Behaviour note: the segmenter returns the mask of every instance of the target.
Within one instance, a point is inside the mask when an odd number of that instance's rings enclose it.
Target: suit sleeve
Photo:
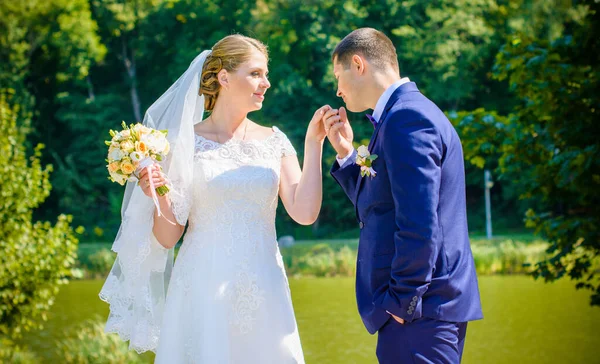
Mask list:
[[[350,200],[354,202],[355,193],[359,174],[360,174],[360,166],[355,163],[357,151],[355,149],[351,155],[346,161],[343,166],[340,166],[337,161],[334,162],[330,171],[331,175],[342,188]]]
[[[442,142],[439,132],[429,120],[421,119],[394,118],[389,120],[383,141],[384,161],[389,175],[395,209],[395,218],[396,230],[394,236],[395,253],[392,263],[388,290],[376,300],[375,305],[409,322],[421,317],[422,309],[422,296],[426,292],[431,281],[434,267],[441,243],[441,233],[437,214],[438,210],[441,178]]]

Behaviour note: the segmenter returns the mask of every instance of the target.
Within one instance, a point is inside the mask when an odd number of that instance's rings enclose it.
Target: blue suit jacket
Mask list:
[[[360,177],[360,167],[355,162],[355,153],[341,168],[336,161],[330,172],[355,205],[357,218],[361,227],[357,263],[356,293],[359,312],[368,331],[373,335],[391,317],[386,311],[404,319],[408,323],[423,316],[444,321],[464,322],[483,318],[482,314],[476,273],[468,236],[465,194],[465,175],[461,142],[454,128],[440,109],[417,89],[415,83],[410,82],[400,86],[391,96],[376,127],[369,146],[370,153],[379,155],[372,166],[377,173],[376,177]]]

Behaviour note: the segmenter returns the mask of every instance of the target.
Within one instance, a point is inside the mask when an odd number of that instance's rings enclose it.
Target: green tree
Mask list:
[[[69,153],[76,154],[89,150],[89,143],[76,152],[69,141],[85,139],[88,134],[78,130],[76,135],[69,133],[71,125],[56,117],[61,107],[72,110],[82,110],[78,120],[89,118],[90,112],[82,107],[87,99],[94,101],[95,95],[90,70],[93,64],[102,60],[106,52],[97,34],[97,23],[93,21],[87,0],[54,0],[50,1],[26,0],[17,2],[0,2],[0,86],[16,89],[14,101],[20,105],[19,111],[22,117],[31,112],[32,116],[30,139],[26,141],[28,146],[40,142],[47,146],[48,152],[42,156],[42,163],[53,162],[58,168],[52,176],[52,184],[58,188],[58,192],[46,200],[43,207],[35,212],[36,217],[48,219],[56,215],[59,210],[65,211],[65,205],[60,203],[62,196],[68,196],[78,185],[72,186],[69,173],[73,170],[68,168],[72,162],[68,160]],[[79,105],[72,101],[83,102]]]
[[[550,242],[550,258],[536,264],[534,276],[550,281],[566,276],[577,281],[577,288],[588,288],[594,291],[591,302],[600,306],[600,285],[594,275],[594,263],[598,261],[600,252],[600,237],[598,233],[600,222],[600,148],[598,144],[600,99],[597,87],[600,76],[600,3],[592,0],[579,3],[587,10],[583,18],[575,17],[565,23],[565,34],[555,40],[532,38],[525,34],[516,37],[502,48],[497,57],[496,75],[500,80],[507,79],[515,93],[522,101],[516,110],[508,133],[510,140],[504,143],[501,167],[524,191],[520,197],[527,200],[537,198],[540,202],[527,211],[527,226],[534,228]]]
[[[69,277],[76,257],[77,241],[70,226],[71,216],[60,215],[55,226],[48,222],[32,222],[32,210],[39,206],[49,194],[51,188],[49,180],[51,166],[43,166],[40,160],[43,145],[36,145],[33,155],[28,156],[24,145],[26,136],[17,123],[28,124],[29,120],[17,119],[20,107],[11,104],[10,94],[3,91],[0,95],[0,142],[1,154],[5,159],[0,165],[0,252],[0,338],[15,340],[25,331],[40,328],[47,315],[61,284],[66,283],[65,278]]]
[[[498,0],[499,5],[503,8],[501,13],[505,14],[505,21],[502,21],[504,29],[499,32],[509,34],[527,34],[536,39],[551,41],[559,37],[563,36],[565,31],[568,27],[568,23],[573,20],[579,21],[586,16],[587,10],[587,6],[580,1],[574,0],[556,0],[552,1],[534,0]]]
[[[500,167],[499,160],[503,154],[503,145],[509,139],[510,117],[500,115],[496,112],[481,108],[471,111],[449,112],[448,117],[456,129],[462,143],[465,162],[467,197],[467,209],[469,213],[469,230],[483,231],[485,227],[485,206],[483,201],[484,191],[484,170],[490,170],[495,183],[491,192],[492,211],[494,230],[522,226],[522,216],[526,210],[526,204],[518,199],[519,190],[517,185],[513,184],[510,179],[503,175]]]
[[[461,1],[437,1],[410,2],[408,7],[403,7],[403,13],[409,13],[390,30],[397,39],[399,58],[407,76],[414,78],[421,85],[428,96],[445,109],[458,110],[471,105],[481,92],[486,79],[485,74],[491,65],[491,59],[495,51],[494,30],[486,19],[498,10],[494,0]]]
[[[88,3],[84,0],[54,0],[50,1],[34,0],[26,0],[15,2],[0,2],[0,84],[17,90],[18,98],[23,93],[29,91],[34,87],[37,76],[41,76],[41,83],[51,84],[69,81],[73,79],[84,80],[88,76],[90,65],[102,59],[106,51],[95,32],[97,27],[96,23],[92,21]],[[48,74],[48,64],[54,67],[52,76]]]
[[[122,0],[93,0],[92,4],[96,19],[100,22],[104,32],[105,40],[120,62],[125,72],[121,73],[125,76],[129,91],[134,120],[141,123],[143,117],[139,92],[138,63],[144,57],[140,52],[139,42],[144,35],[139,33],[139,25],[151,13],[165,1],[161,0],[138,0],[134,1]]]
[[[47,218],[57,211],[64,211],[74,216],[74,223],[85,227],[85,233],[80,238],[90,240],[106,239],[106,235],[116,232],[120,219],[121,200],[123,195],[123,187],[107,180],[107,173],[105,160],[107,151],[103,141],[110,138],[108,132],[110,128],[117,128],[123,117],[122,109],[128,107],[117,94],[108,93],[101,89],[92,100],[83,92],[74,91],[58,95],[56,101],[58,108],[55,114],[56,119],[62,126],[61,147],[49,151],[55,170],[51,179],[54,191],[53,199],[42,216]],[[99,219],[99,215],[106,218]]]
[[[517,96],[509,93],[509,81],[490,78],[495,54],[507,38],[517,32],[529,34],[535,38],[551,40],[569,29],[568,19],[581,19],[583,6],[567,0],[547,4],[540,0],[415,1],[371,0],[352,1],[226,0],[213,1],[207,0],[25,0],[17,2],[0,1],[0,84],[16,89],[15,100],[22,106],[20,112],[33,111],[33,126],[28,143],[42,142],[48,147],[41,160],[56,167],[50,179],[55,191],[34,214],[48,220],[62,211],[74,214],[76,224],[86,226],[87,239],[109,240],[118,228],[122,187],[107,182],[104,162],[106,130],[120,126],[121,119],[130,122],[141,119],[144,111],[187,67],[194,56],[226,35],[239,32],[260,39],[269,46],[271,58],[269,66],[272,85],[262,111],[250,114],[252,118],[265,125],[277,125],[288,134],[302,158],[305,128],[314,110],[325,103],[337,107],[343,104],[335,95],[335,82],[331,73],[330,54],[337,42],[355,28],[372,25],[388,34],[397,46],[402,73],[418,83],[420,89],[444,110],[474,110],[473,124],[460,135],[466,145],[485,148],[479,127],[484,114],[508,115],[516,104]],[[278,231],[304,237],[355,234],[354,211],[341,190],[326,173],[335,157],[333,150],[325,145],[324,184],[327,195],[318,221],[313,227],[298,227],[281,208],[277,216]],[[476,152],[467,162],[468,197],[473,206],[480,206],[481,172],[476,164],[481,162]],[[373,129],[360,115],[349,115],[360,143],[366,143]],[[511,206],[512,194],[506,194],[507,184],[502,182],[493,189],[502,188],[501,198],[505,205],[494,202],[494,206]],[[477,217],[480,213],[470,207],[469,214]],[[486,163],[493,163],[493,156],[485,155]]]
[[[57,166],[61,181],[55,187],[61,191],[57,210],[65,209],[75,215],[77,223],[86,226],[85,240],[110,240],[116,232],[120,222],[120,211],[123,189],[120,185],[108,182],[105,164],[106,148],[103,142],[108,136],[107,129],[120,127],[121,120],[134,123],[137,118],[133,106],[138,104],[140,114],[170,86],[183,73],[190,63],[202,50],[210,48],[217,40],[242,28],[244,21],[248,19],[252,2],[223,1],[218,4],[212,1],[181,0],[177,1],[141,1],[137,3],[118,1],[93,1],[94,17],[99,25],[99,34],[109,50],[103,62],[95,65],[91,71],[97,96],[92,100],[81,92],[60,96],[57,117],[65,127],[64,139],[69,140],[69,147],[60,149],[61,161]],[[99,214],[105,218],[98,219]]]

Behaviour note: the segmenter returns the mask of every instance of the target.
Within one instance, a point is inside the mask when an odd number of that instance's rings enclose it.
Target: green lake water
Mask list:
[[[573,284],[566,280],[548,284],[523,276],[491,276],[479,278],[484,314],[484,320],[469,323],[463,363],[600,363],[600,307],[589,307],[589,292],[575,290]],[[354,297],[354,280],[350,278],[290,278],[290,284],[305,356],[307,364],[318,363],[376,363],[374,352],[377,337],[369,335],[363,327],[357,312]],[[44,331],[28,334],[24,340],[46,362],[60,362],[54,348],[56,339],[61,339],[69,328],[97,314],[106,317],[109,307],[97,297],[103,281],[75,281],[62,287]]]

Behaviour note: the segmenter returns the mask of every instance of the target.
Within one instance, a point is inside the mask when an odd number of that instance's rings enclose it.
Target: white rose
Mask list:
[[[357,153],[361,158],[367,158],[370,154],[367,147],[363,145],[362,145],[358,148]]]
[[[138,152],[133,152],[129,155],[132,161],[137,163],[138,162],[142,159],[142,155]]]
[[[128,139],[131,135],[131,133],[129,129],[126,129],[122,131],[118,134],[124,139]]]
[[[123,185],[125,184],[127,180],[126,177],[118,173],[110,173],[110,175],[113,180],[121,185]]]
[[[150,149],[155,153],[160,153],[164,152],[167,147],[168,142],[166,138],[165,138],[161,135],[157,135],[156,133],[152,133],[154,134],[144,135],[141,139],[141,140],[146,142]]]
[[[149,149],[153,149],[155,148],[156,140],[155,136],[154,136],[151,134],[141,135],[140,141],[145,143],[148,147]]]
[[[120,149],[119,148],[115,148],[110,151],[108,156],[109,160],[118,161],[119,161],[125,156],[124,152]]]
[[[165,139],[167,138],[157,138],[155,143],[154,146],[157,152],[164,153],[167,151],[168,141]]]

